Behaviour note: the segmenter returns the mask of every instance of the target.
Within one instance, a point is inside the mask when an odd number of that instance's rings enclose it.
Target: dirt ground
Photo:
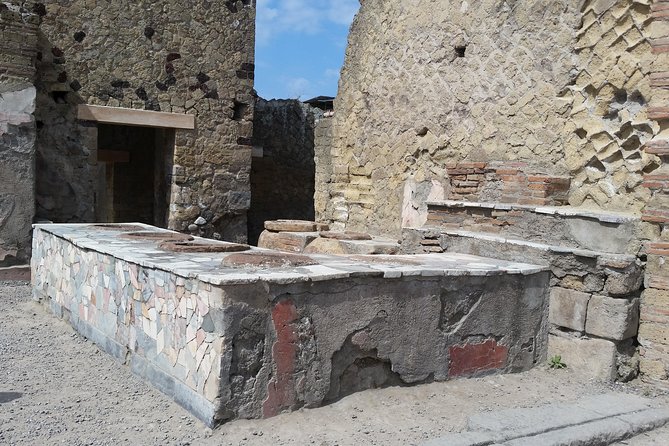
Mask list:
[[[213,431],[207,428],[170,399],[133,375],[128,368],[116,362],[30,299],[30,286],[20,282],[0,282],[0,445],[219,445],[413,445],[444,434],[463,430],[468,415],[509,407],[530,407],[553,402],[574,400],[585,395],[612,391],[633,392],[656,399],[658,403],[669,407],[669,396],[663,391],[640,383],[607,385],[581,378],[575,370],[551,370],[543,366],[522,374],[458,380],[410,387],[372,390],[355,394],[327,407],[299,411],[265,420],[244,420],[229,423]],[[669,445],[669,427],[619,443],[634,446]]]

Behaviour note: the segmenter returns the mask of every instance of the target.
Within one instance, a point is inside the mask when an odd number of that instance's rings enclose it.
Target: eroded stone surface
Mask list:
[[[248,245],[232,243],[203,241],[168,241],[160,243],[159,248],[175,252],[198,252],[202,253],[213,252],[236,252],[249,250],[250,246]]]
[[[264,225],[266,230],[277,232],[313,232],[317,231],[317,223],[312,221],[298,220],[281,220],[277,220],[265,221]]]
[[[639,299],[617,299],[605,296],[593,295],[588,304],[587,319],[585,329],[587,333],[600,337],[615,340],[624,340],[636,335],[639,324]]]
[[[332,127],[331,176],[317,184],[317,218],[328,218],[335,227],[398,234],[403,214],[411,222],[421,221],[411,216],[431,197],[464,198],[468,200],[517,202],[524,199],[535,204],[564,203],[589,208],[639,211],[651,198],[650,190],[642,186],[643,175],[659,167],[659,159],[642,148],[661,128],[649,115],[647,103],[654,96],[662,95],[661,89],[650,92],[650,69],[667,70],[651,48],[650,5],[646,0],[586,1],[580,6],[568,1],[535,0],[510,7],[491,0],[474,2],[442,2],[436,9],[432,0],[423,0],[409,4],[397,1],[365,0],[353,24]]]
[[[569,367],[587,376],[591,376],[597,379],[607,381],[613,381],[616,377],[616,345],[612,342],[604,339],[584,338],[576,338],[551,334],[548,343],[548,357],[559,355],[564,363]]]
[[[30,254],[30,228],[35,212],[35,143],[37,132],[34,115],[36,100],[36,90],[34,86],[35,68],[33,62],[36,52],[37,35],[36,16],[26,11],[21,12],[19,5],[6,5],[0,2],[0,35],[2,35],[2,47],[0,51],[0,258],[0,267],[28,262]]]
[[[549,316],[550,314],[550,322],[561,327],[566,327],[570,329],[583,332],[585,328],[588,305],[591,295],[589,294],[563,288],[553,287],[551,291]]]

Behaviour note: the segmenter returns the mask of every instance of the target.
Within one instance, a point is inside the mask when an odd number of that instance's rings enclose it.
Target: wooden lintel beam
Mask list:
[[[80,104],[78,107],[78,119],[88,121],[94,121],[99,123],[110,124],[134,126],[167,128],[182,129],[195,129],[195,116],[187,114],[171,113],[142,110],[114,107]]]

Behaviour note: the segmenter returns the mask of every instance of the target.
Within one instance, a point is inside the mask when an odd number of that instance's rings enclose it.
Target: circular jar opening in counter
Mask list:
[[[194,237],[184,234],[174,232],[152,231],[138,231],[136,232],[131,232],[123,233],[118,236],[121,238],[135,240],[160,241],[190,241],[194,240]]]
[[[159,247],[168,251],[184,253],[222,253],[246,251],[250,249],[249,245],[233,243],[219,242],[193,241],[165,241],[159,244]]]
[[[228,255],[222,262],[222,266],[229,267],[252,267],[269,268],[294,267],[314,265],[319,264],[313,259],[304,255],[285,253],[259,252],[250,252],[248,253],[240,253]]]

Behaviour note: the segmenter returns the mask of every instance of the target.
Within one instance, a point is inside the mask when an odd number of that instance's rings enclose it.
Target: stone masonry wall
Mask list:
[[[330,113],[330,116],[323,116],[316,122],[314,140],[315,180],[315,188],[314,199],[315,215],[321,218],[327,214],[327,210],[330,205],[330,197],[332,173],[332,160],[331,156],[332,134],[332,124],[333,118]]]
[[[661,228],[661,232],[646,248],[647,259],[644,283],[645,288],[641,296],[640,326],[638,335],[640,359],[640,368],[643,380],[660,381],[666,383],[669,378],[669,230],[669,147],[669,134],[667,133],[669,89],[669,0],[655,0],[652,5],[649,26],[653,58],[650,79],[650,87],[653,93],[649,111],[650,117],[656,120],[661,130],[653,140],[647,142],[643,148],[647,154],[659,157],[662,165],[656,171],[644,174],[644,185],[652,193],[651,198],[643,213],[643,219],[649,223],[656,224]]]
[[[34,214],[35,146],[36,133],[34,113],[36,92],[33,84],[35,71],[34,64],[37,36],[37,21],[35,16],[17,6],[2,2],[0,6],[0,94],[0,184],[0,267],[17,263],[27,263],[30,253],[31,236],[30,232]]]
[[[565,161],[573,179],[569,202],[576,206],[596,207],[609,210],[640,211],[650,199],[650,193],[642,184],[644,173],[648,173],[659,167],[659,158],[642,150],[643,146],[659,132],[659,125],[650,119],[647,106],[653,95],[650,85],[650,71],[655,56],[651,50],[649,25],[651,20],[651,0],[589,0],[583,3],[581,24],[574,49],[576,60],[574,84],[563,95],[570,103],[569,119],[564,132]]]
[[[56,221],[89,221],[94,218],[97,165],[95,124],[76,121],[76,108],[79,103],[196,115],[196,130],[177,130],[171,191],[169,227],[184,231],[198,219],[198,234],[210,236],[216,233],[229,240],[244,240],[246,236],[246,213],[250,204],[250,182],[253,96],[255,8],[251,0],[222,2],[218,4],[177,0],[162,2],[124,0],[113,4],[72,0],[64,2],[30,3],[32,9],[41,17],[37,82],[38,156],[37,215]]]
[[[644,174],[658,168],[658,158],[640,149],[660,128],[648,118],[645,104],[650,100],[649,75],[652,56],[646,30],[651,5],[649,0],[589,0],[582,2],[538,0],[512,3],[494,0],[475,2],[421,0],[401,1],[366,0],[353,24],[336,104],[333,128],[331,206],[322,215],[339,227],[397,234],[401,224],[402,204],[444,198],[474,185],[467,179],[453,181],[447,169],[463,164],[510,165],[524,176],[540,175],[572,181],[564,203],[593,208],[639,211],[651,196],[641,185]]]
[[[252,192],[251,208],[248,215],[249,241],[254,244],[263,230],[265,221],[279,219],[291,219],[314,220],[314,185],[315,165],[314,161],[315,127],[316,120],[322,115],[322,111],[296,100],[275,100],[267,101],[259,98],[255,104],[253,146],[263,151],[252,158],[251,188]]]

